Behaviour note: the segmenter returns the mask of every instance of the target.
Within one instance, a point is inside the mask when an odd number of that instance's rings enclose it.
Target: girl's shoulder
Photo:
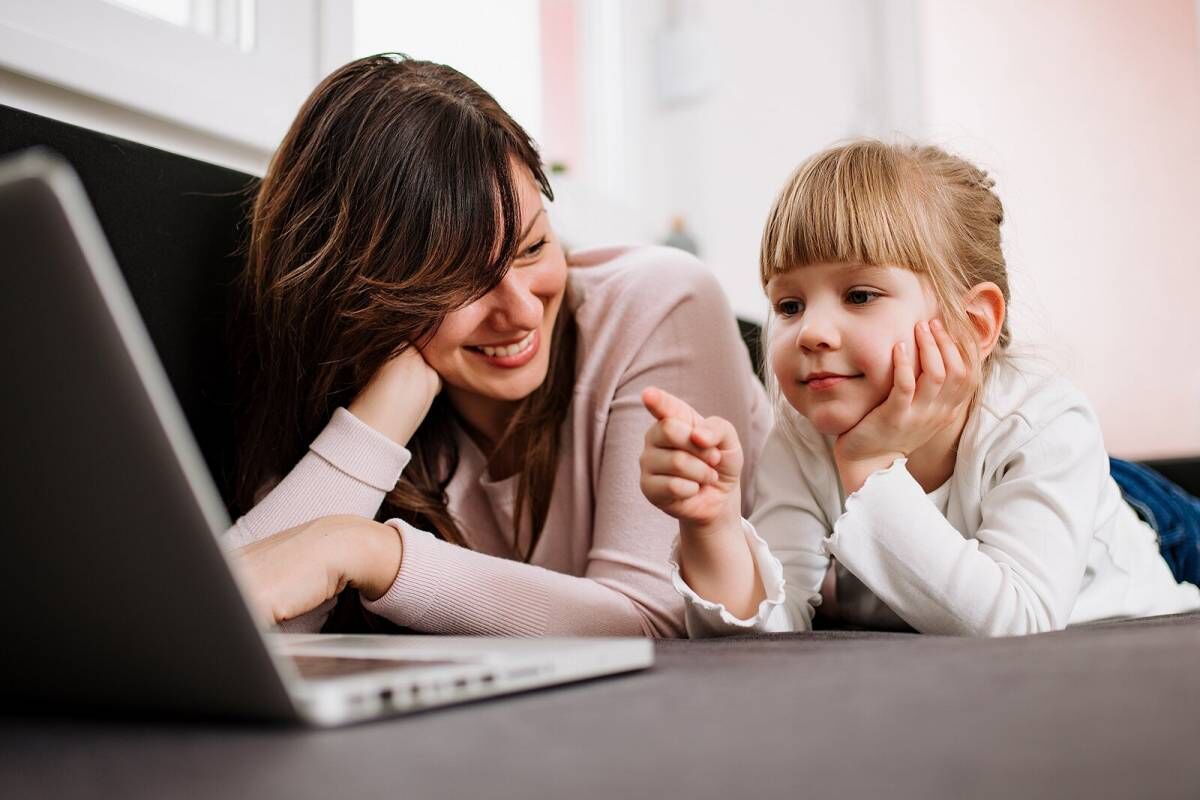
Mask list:
[[[995,440],[999,438],[1015,441],[1031,439],[1064,415],[1081,415],[1099,431],[1094,411],[1085,394],[1049,362],[1025,356],[1008,357],[998,364],[986,383],[983,396],[975,415],[973,438]]]

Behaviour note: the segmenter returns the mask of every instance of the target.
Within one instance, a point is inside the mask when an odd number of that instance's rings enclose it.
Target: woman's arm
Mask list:
[[[370,524],[387,492],[394,486],[411,455],[407,450],[376,431],[344,409],[337,409],[329,423],[292,471],[224,534],[223,545],[234,551],[245,585],[264,615],[279,622],[289,632],[314,632],[320,629],[333,606],[333,600],[307,606],[305,613],[296,613],[295,604],[304,602],[295,597],[283,602],[279,596],[294,593],[283,584],[293,579],[297,584],[294,591],[307,598],[320,591],[317,575],[328,576],[338,573],[342,565],[325,557],[339,552],[326,544],[313,548],[311,559],[297,558],[297,554],[307,549],[311,534],[289,542],[287,534],[316,521],[335,516],[352,517]],[[285,616],[269,613],[281,604],[288,609]],[[355,542],[367,539],[356,531],[351,537]],[[345,531],[352,527],[344,523],[337,530]]]
[[[313,607],[311,613],[297,615],[293,606],[321,590],[318,575],[337,581],[348,568],[354,576],[366,560],[355,555],[392,551],[394,533],[341,520],[340,524],[319,526],[321,535],[316,537],[311,527],[298,537],[299,530],[325,517],[342,516],[373,520],[386,494],[394,487],[411,456],[405,446],[428,411],[441,386],[439,377],[413,348],[386,362],[346,410],[339,408],[294,469],[224,534],[225,546],[238,549],[250,592],[259,596],[258,605],[276,606],[274,618],[291,631],[319,630],[332,607],[332,601]],[[315,539],[319,539],[310,564],[296,557]],[[370,574],[358,574],[358,580],[371,586],[379,580],[377,562]],[[295,575],[295,587],[285,588],[287,577]],[[340,547],[331,547],[328,542],[336,536]]]
[[[352,402],[348,410],[339,408],[294,469],[226,532],[225,543],[237,548],[323,516],[350,515],[373,519],[387,493],[394,487],[411,456],[404,446],[423,420],[441,387],[440,380],[415,349],[410,348],[386,363]]]
[[[469,634],[678,636],[684,631],[682,601],[671,585],[668,557],[677,528],[675,521],[651,506],[640,493],[638,459],[652,418],[641,403],[641,391],[652,384],[679,394],[703,399],[705,412],[723,416],[746,433],[744,447],[750,470],[770,417],[762,390],[754,377],[729,306],[717,283],[689,258],[685,268],[645,274],[623,289],[659,314],[631,307],[622,326],[624,341],[609,343],[609,350],[595,352],[592,358],[626,359],[612,367],[619,371],[608,407],[596,409],[594,424],[602,425],[603,440],[593,477],[594,505],[591,542],[584,576],[578,577],[475,552],[439,541],[398,521],[389,521],[401,532],[404,554],[396,581],[385,596],[365,607],[406,627],[434,632]],[[545,530],[541,536],[579,540],[578,532]],[[664,302],[661,284],[665,280],[678,290],[673,302]],[[581,463],[577,475],[589,474]]]
[[[410,458],[408,450],[376,431],[345,409],[339,408],[293,470],[225,533],[226,546],[240,547],[321,517],[335,515],[351,515],[373,520],[387,492],[392,489]]]

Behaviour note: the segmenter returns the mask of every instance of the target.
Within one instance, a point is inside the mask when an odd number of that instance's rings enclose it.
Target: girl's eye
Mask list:
[[[790,317],[801,312],[802,308],[802,303],[798,300],[789,298],[778,301],[775,307],[776,313],[783,317]]]
[[[866,305],[881,295],[880,293],[863,289],[855,289],[848,292],[846,296],[847,301],[852,305]]]

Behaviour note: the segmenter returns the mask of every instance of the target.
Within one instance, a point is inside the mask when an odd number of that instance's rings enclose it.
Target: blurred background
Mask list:
[[[556,226],[572,247],[615,242],[670,242],[695,249],[721,281],[737,314],[761,322],[767,309],[756,278],[759,235],[770,203],[790,172],[805,156],[840,140],[860,135],[933,141],[989,169],[1006,208],[1005,246],[1013,281],[1012,327],[1018,346],[1040,352],[1083,387],[1099,411],[1110,451],[1130,458],[1200,454],[1200,250],[1200,0],[252,0],[0,0],[0,102],[259,174],[301,102],[323,75],[353,57],[389,50],[447,63],[472,76],[531,132],[554,171]]]

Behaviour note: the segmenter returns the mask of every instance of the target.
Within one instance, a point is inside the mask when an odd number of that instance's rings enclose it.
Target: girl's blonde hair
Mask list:
[[[1004,216],[1002,203],[992,189],[994,182],[984,170],[935,146],[887,143],[863,138],[815,154],[798,167],[777,198],[764,228],[760,256],[760,276],[764,287],[773,277],[809,264],[840,262],[903,267],[927,277],[937,298],[947,329],[960,342],[974,333],[962,299],[967,291],[981,282],[992,282],[999,287],[1008,306],[1009,284],[1000,231]],[[1005,318],[996,348],[980,367],[984,378],[1004,355],[1012,337]]]

